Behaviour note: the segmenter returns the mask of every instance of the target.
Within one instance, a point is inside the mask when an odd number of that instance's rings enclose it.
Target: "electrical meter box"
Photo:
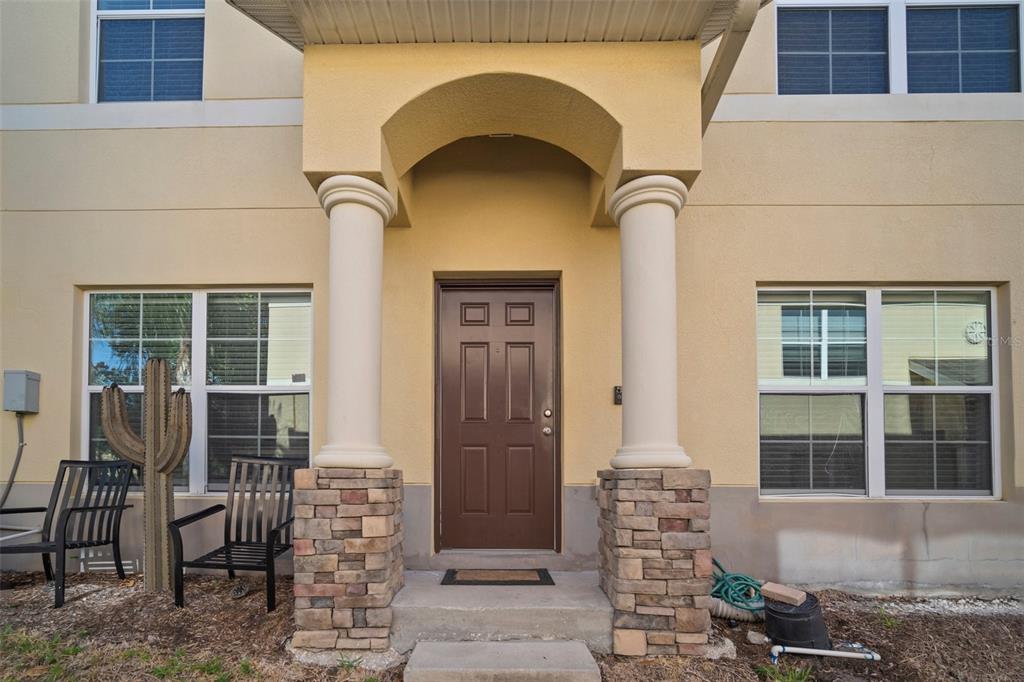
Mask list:
[[[27,413],[37,413],[39,409],[39,391],[40,377],[38,373],[27,370],[4,370],[3,395],[3,411],[9,411]]]

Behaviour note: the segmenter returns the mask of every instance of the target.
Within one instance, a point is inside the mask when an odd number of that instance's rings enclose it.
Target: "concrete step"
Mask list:
[[[554,586],[440,586],[442,572],[406,571],[404,586],[393,599],[392,647],[403,653],[412,650],[417,642],[460,642],[528,640],[577,640],[599,654],[611,651],[612,606],[599,587],[596,572],[553,572]]]
[[[585,645],[578,641],[511,641],[507,642],[421,642],[417,644],[404,671],[404,682],[600,682],[601,678],[599,668]]]

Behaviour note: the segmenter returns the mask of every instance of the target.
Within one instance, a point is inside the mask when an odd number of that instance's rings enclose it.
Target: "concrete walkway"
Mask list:
[[[528,640],[575,640],[584,642],[591,650],[602,653],[611,651],[612,607],[599,587],[597,572],[553,572],[554,586],[441,586],[442,572],[406,571],[404,587],[393,600],[392,647],[401,652],[408,652],[419,641],[448,642]]]

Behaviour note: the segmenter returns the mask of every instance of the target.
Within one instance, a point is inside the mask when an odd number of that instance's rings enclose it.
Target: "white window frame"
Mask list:
[[[127,102],[100,102],[98,98],[99,73],[100,25],[101,20],[148,19],[177,19],[198,18],[205,19],[205,3],[203,9],[125,10],[98,10],[99,0],[91,0],[90,5],[90,104],[152,104],[152,101]],[[204,23],[204,40],[202,92],[199,102],[205,100],[206,79],[205,74],[206,59],[205,44],[205,21]]]
[[[1019,0],[815,0],[775,0],[771,11],[773,24],[777,27],[777,8],[823,9],[866,8],[888,8],[889,48],[889,94],[908,95],[906,11],[908,7],[996,6],[1005,5],[1018,6],[1018,48],[1022,81],[1024,81],[1024,51],[1021,44],[1024,40],[1024,2]],[[778,42],[777,35],[773,47],[775,54],[775,91],[778,96]],[[814,95],[780,95],[783,96],[806,97]],[[983,94],[987,93],[955,93],[960,95]],[[934,93],[915,93],[916,97]],[[845,95],[827,95],[841,97]]]
[[[91,312],[91,295],[96,294],[152,294],[159,293],[190,294],[192,298],[191,384],[182,386],[174,385],[172,389],[185,388],[191,397],[193,418],[191,443],[189,449],[188,490],[176,489],[176,494],[196,496],[223,495],[224,491],[208,490],[207,474],[208,398],[209,394],[309,394],[310,462],[313,454],[314,412],[313,397],[314,350],[313,341],[315,333],[313,290],[307,287],[269,287],[255,286],[246,287],[203,289],[128,288],[90,289],[84,291],[84,298],[81,390],[82,400],[81,410],[80,459],[88,460],[90,448],[90,395],[101,392],[102,386],[89,384]],[[310,336],[309,347],[310,367],[306,382],[301,384],[273,385],[206,385],[207,338],[207,313],[208,295],[220,293],[308,293],[310,297]],[[122,386],[125,393],[141,393],[144,388],[140,386]]]
[[[820,286],[810,284],[802,286],[758,286],[755,295],[755,312],[759,292],[863,291],[865,295],[867,345],[867,384],[833,385],[813,385],[760,384],[759,373],[757,383],[758,398],[757,402],[758,446],[757,466],[759,498],[764,501],[794,499],[834,500],[843,498],[866,499],[937,501],[946,500],[998,500],[1002,498],[1000,426],[1000,391],[998,310],[999,306],[998,289],[986,286],[944,286],[940,284],[924,284],[917,286]],[[962,394],[973,393],[990,395],[990,437],[992,494],[886,494],[885,467],[884,400],[886,394]],[[801,395],[862,394],[865,441],[866,494],[832,493],[823,490],[786,494],[763,494],[760,484],[761,463],[760,400],[762,394],[797,394]],[[903,386],[884,383],[882,355],[882,293],[892,291],[929,291],[984,292],[989,294],[989,325],[991,376],[991,386]]]

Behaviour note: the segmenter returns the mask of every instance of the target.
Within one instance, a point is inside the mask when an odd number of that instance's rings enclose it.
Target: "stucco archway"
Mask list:
[[[383,139],[397,176],[403,175],[428,154],[461,138],[493,134],[513,134],[536,138],[562,148],[574,155],[601,176],[607,176],[610,164],[621,148],[622,126],[609,112],[585,94],[559,81],[522,73],[487,73],[456,79],[429,89],[403,105],[382,126]]]
[[[615,187],[621,174],[622,126],[607,110],[587,95],[560,81],[524,73],[503,72],[479,74],[455,79],[433,87],[412,98],[395,111],[381,127],[382,157],[389,165],[390,184],[398,188],[398,214],[393,224],[410,225],[411,210],[407,175],[418,162],[433,152],[460,139],[479,136],[512,134],[537,139],[563,149],[579,159],[592,170],[591,213],[595,224],[610,224],[604,206],[607,186]]]

